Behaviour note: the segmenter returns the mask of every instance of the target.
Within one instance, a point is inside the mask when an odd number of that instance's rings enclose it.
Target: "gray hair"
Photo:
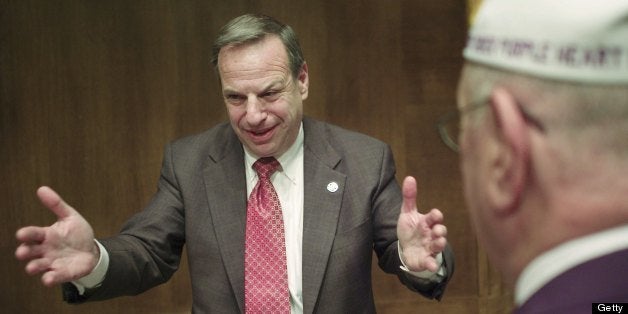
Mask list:
[[[462,77],[467,83],[464,92],[469,100],[488,100],[492,89],[497,86],[505,87],[526,105],[528,111],[546,127],[550,132],[559,132],[566,135],[565,139],[569,138],[573,145],[583,144],[584,134],[590,134],[586,138],[592,140],[586,144],[594,144],[623,159],[628,159],[628,143],[626,139],[628,135],[628,85],[622,84],[588,84],[539,78],[467,62]],[[526,99],[537,103],[536,105],[526,104]]]
[[[297,78],[304,61],[301,49],[296,34],[290,26],[282,23],[271,17],[259,14],[246,14],[235,18],[230,21],[220,30],[219,34],[212,47],[212,56],[211,61],[215,68],[217,69],[219,51],[224,47],[230,45],[238,45],[256,42],[269,35],[274,35],[278,36],[284,45],[289,59],[289,66],[294,78]]]

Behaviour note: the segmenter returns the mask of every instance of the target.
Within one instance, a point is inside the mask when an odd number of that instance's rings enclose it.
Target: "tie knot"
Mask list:
[[[280,164],[274,157],[264,157],[257,160],[253,165],[254,170],[255,170],[260,178],[268,178],[279,168]]]

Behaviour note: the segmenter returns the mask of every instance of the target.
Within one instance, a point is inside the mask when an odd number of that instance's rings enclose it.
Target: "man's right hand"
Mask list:
[[[99,250],[94,240],[93,230],[89,223],[74,209],[63,201],[57,193],[48,187],[40,187],[36,192],[43,205],[50,209],[59,218],[53,225],[46,227],[29,226],[19,229],[16,233],[16,238],[20,243],[15,253],[18,260],[29,261],[25,267],[26,273],[31,275],[42,274],[41,279],[44,285],[50,286],[75,280],[89,274],[99,261]]]

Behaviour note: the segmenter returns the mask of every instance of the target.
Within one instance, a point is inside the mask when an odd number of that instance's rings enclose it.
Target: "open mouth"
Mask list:
[[[251,133],[255,136],[263,136],[263,135],[268,133],[273,129],[265,129],[267,130],[257,131],[252,131]]]
[[[275,128],[276,127],[273,127],[269,128],[260,130],[248,131],[249,136],[251,137],[254,142],[263,142],[269,140],[272,136],[274,132]]]

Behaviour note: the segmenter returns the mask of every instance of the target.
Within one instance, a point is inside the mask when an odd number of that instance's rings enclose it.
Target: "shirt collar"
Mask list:
[[[515,289],[515,301],[516,305],[522,305],[537,291],[551,280],[566,271],[580,264],[592,259],[617,251],[628,248],[628,223],[621,226],[575,239],[560,245],[542,254],[534,259],[524,270],[518,278]]]
[[[294,183],[298,182],[295,174],[296,168],[295,162],[297,159],[298,155],[302,153],[303,149],[304,133],[303,128],[303,124],[301,123],[298,134],[294,142],[287,151],[280,156],[274,156],[279,162],[281,166],[277,172],[281,173]],[[253,179],[258,176],[251,166],[260,158],[253,154],[244,146],[246,171],[247,173],[247,178]]]

